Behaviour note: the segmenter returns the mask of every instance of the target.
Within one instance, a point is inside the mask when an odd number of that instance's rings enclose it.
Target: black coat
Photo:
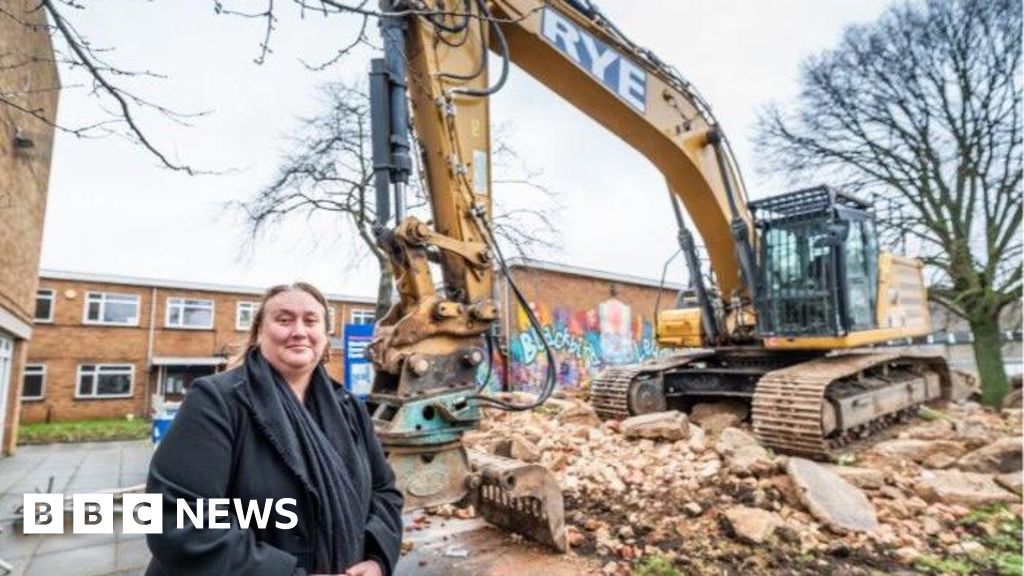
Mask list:
[[[163,533],[146,536],[153,556],[146,575],[282,575],[303,574],[313,563],[310,551],[314,526],[311,493],[292,466],[279,426],[288,424],[269,420],[257,406],[246,371],[243,367],[194,381],[173,424],[152,458],[146,492],[163,494]],[[357,423],[353,432],[360,456],[365,458],[371,475],[370,513],[366,520],[364,557],[379,560],[386,574],[392,574],[400,552],[402,495],[395,487],[393,473],[386,460],[365,407],[334,383],[345,420]],[[177,529],[177,498],[185,498],[191,505],[199,498],[239,498],[245,506],[250,500],[295,498],[297,505],[288,508],[299,516],[296,528],[276,529],[275,522],[287,523],[290,518],[272,513],[266,528],[240,529],[232,513],[230,529],[194,529],[186,515],[183,529]]]

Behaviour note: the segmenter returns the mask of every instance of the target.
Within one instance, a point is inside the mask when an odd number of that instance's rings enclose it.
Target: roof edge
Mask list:
[[[565,264],[522,257],[514,257],[507,260],[508,268],[530,268],[578,276],[594,278],[617,282],[657,288],[662,284],[655,279],[582,267],[578,267]],[[685,286],[671,282],[664,282],[664,288],[672,290],[684,290]]]
[[[126,285],[157,288],[218,292],[251,295],[262,295],[267,289],[258,287],[235,285],[208,283],[119,275],[91,273],[76,271],[41,269],[39,273],[40,279],[64,280]],[[325,297],[329,300],[369,304],[376,304],[376,298],[372,297],[333,293],[324,293]]]

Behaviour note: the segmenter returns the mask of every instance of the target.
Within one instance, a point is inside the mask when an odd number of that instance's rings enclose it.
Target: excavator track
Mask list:
[[[647,376],[657,377],[665,371],[682,366],[693,361],[714,354],[707,351],[700,351],[674,355],[659,359],[637,364],[609,368],[600,372],[591,383],[590,396],[590,403],[601,420],[623,420],[637,411],[631,409],[631,388],[638,379]]]
[[[762,444],[779,452],[821,460],[834,460],[834,450],[853,440],[866,436],[911,414],[922,404],[949,394],[949,372],[942,358],[902,355],[898,353],[849,353],[817,359],[769,372],[759,380],[752,401],[751,415],[754,432]]]
[[[615,419],[619,420],[629,417],[628,404],[628,396],[629,386],[636,376],[644,371],[643,366],[629,366],[604,370],[591,382],[590,403],[601,420]]]

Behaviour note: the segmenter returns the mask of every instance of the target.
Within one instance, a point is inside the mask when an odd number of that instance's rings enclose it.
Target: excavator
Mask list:
[[[617,418],[687,406],[698,400],[727,398],[750,401],[753,430],[763,444],[779,452],[826,460],[840,447],[914,411],[920,405],[949,393],[950,373],[942,358],[913,356],[868,346],[931,332],[921,262],[880,251],[871,206],[851,194],[822,185],[750,201],[729,142],[706,101],[675,69],[629,39],[593,3],[583,0],[383,0],[380,24],[384,55],[371,62],[370,80],[377,242],[389,255],[399,298],[378,322],[368,353],[377,372],[368,406],[409,508],[472,501],[487,520],[565,551],[562,497],[552,474],[539,465],[466,450],[461,436],[478,425],[484,407],[527,411],[546,401],[555,386],[553,352],[544,342],[548,373],[536,399],[525,403],[486,390],[496,336],[495,270],[501,270],[537,335],[540,325],[508,271],[492,223],[489,97],[502,88],[513,63],[647,157],[664,175],[693,289],[691,305],[657,314],[658,342],[667,353],[648,363],[607,369],[592,382],[591,403],[601,418]],[[429,199],[430,222],[406,213],[405,198],[415,164]],[[713,277],[706,281],[694,236],[683,216],[684,208],[701,238]],[[442,271],[440,284],[432,277],[432,264]],[[490,57],[496,57],[497,78],[492,78]]]

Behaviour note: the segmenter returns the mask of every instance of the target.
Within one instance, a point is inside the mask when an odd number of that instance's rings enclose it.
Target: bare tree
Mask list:
[[[79,31],[66,15],[66,11],[81,11],[85,7],[74,0],[19,0],[0,4],[0,18],[9,19],[26,27],[47,29],[53,42],[53,59],[63,72],[83,81],[82,85],[66,82],[62,85],[38,87],[33,90],[63,90],[82,87],[97,101],[97,120],[74,126],[60,124],[50,112],[25,105],[24,95],[12,87],[0,87],[0,105],[36,119],[64,133],[83,138],[95,138],[116,135],[124,137],[139,145],[156,158],[161,165],[172,170],[195,174],[201,171],[186,163],[170,157],[147,134],[140,119],[142,115],[153,114],[186,127],[195,119],[204,116],[207,112],[186,113],[174,110],[142,95],[135,88],[138,80],[163,79],[162,75],[143,69],[131,69],[112,62],[110,56],[111,49],[97,45]],[[0,51],[0,64],[6,68],[15,68],[33,65],[41,57],[25,60],[14,59],[13,55]],[[31,13],[43,10],[48,18],[40,19]]]
[[[802,67],[802,89],[795,112],[769,106],[760,117],[758,144],[768,155],[768,163],[799,179],[831,177],[848,188],[886,201],[888,208],[881,221],[889,240],[902,239],[925,262],[933,279],[930,297],[970,323],[985,403],[998,403],[1006,392],[1006,377],[1001,355],[1000,313],[1021,297],[1022,148],[1021,143],[1021,3],[1015,0],[925,0],[898,4],[873,24],[848,28],[837,47],[807,60]]]
[[[248,227],[250,241],[257,241],[263,232],[291,217],[335,213],[349,221],[367,252],[377,260],[379,272],[377,316],[381,317],[390,305],[393,283],[390,261],[386,253],[377,245],[372,228],[376,217],[370,126],[370,105],[365,87],[332,82],[322,89],[323,110],[312,117],[301,119],[297,131],[290,139],[294,152],[281,158],[275,180],[248,200],[235,205],[243,211]],[[556,247],[559,242],[559,233],[547,215],[558,207],[554,194],[539,181],[540,171],[530,168],[505,144],[504,129],[499,129],[496,136],[492,163],[494,171],[495,204],[492,222],[497,240],[520,255]],[[415,183],[411,186],[409,210],[413,212],[425,208],[424,191]],[[524,190],[515,196],[521,204],[514,207],[502,201],[514,187]]]
[[[24,95],[0,86],[0,105],[40,120],[60,131],[80,138],[123,137],[140,146],[166,168],[191,174],[211,172],[174,157],[153,140],[152,121],[159,118],[184,126],[210,112],[183,112],[170,105],[145,96],[138,81],[167,78],[161,74],[147,69],[135,69],[120,65],[112,58],[113,49],[99,44],[81,32],[75,24],[76,16],[88,8],[88,4],[75,0],[5,0],[0,3],[0,18],[9,18],[26,27],[37,27],[37,18],[26,17],[33,11],[45,11],[48,23],[43,25],[53,40],[54,58],[65,77],[70,72],[81,84],[68,83],[43,89],[56,90],[83,88],[96,102],[96,120],[75,126],[60,124],[54,116],[26,105]],[[305,16],[355,18],[360,23],[353,36],[339,39],[331,55],[320,62],[304,63],[309,70],[318,71],[334,66],[360,45],[370,45],[371,22],[385,15],[409,15],[437,19],[448,19],[467,16],[470,0],[465,0],[461,10],[447,11],[423,0],[409,0],[398,3],[403,7],[396,11],[377,10],[377,3],[369,0],[288,0],[283,2],[272,0],[213,0],[210,5],[216,14],[257,23],[260,27],[260,38],[254,62],[261,66],[273,53],[273,37],[281,21],[282,4]],[[20,61],[0,49],[0,67],[8,68],[32,65],[31,61]],[[496,23],[509,21],[488,16],[470,15]],[[518,18],[530,17],[533,10]]]

